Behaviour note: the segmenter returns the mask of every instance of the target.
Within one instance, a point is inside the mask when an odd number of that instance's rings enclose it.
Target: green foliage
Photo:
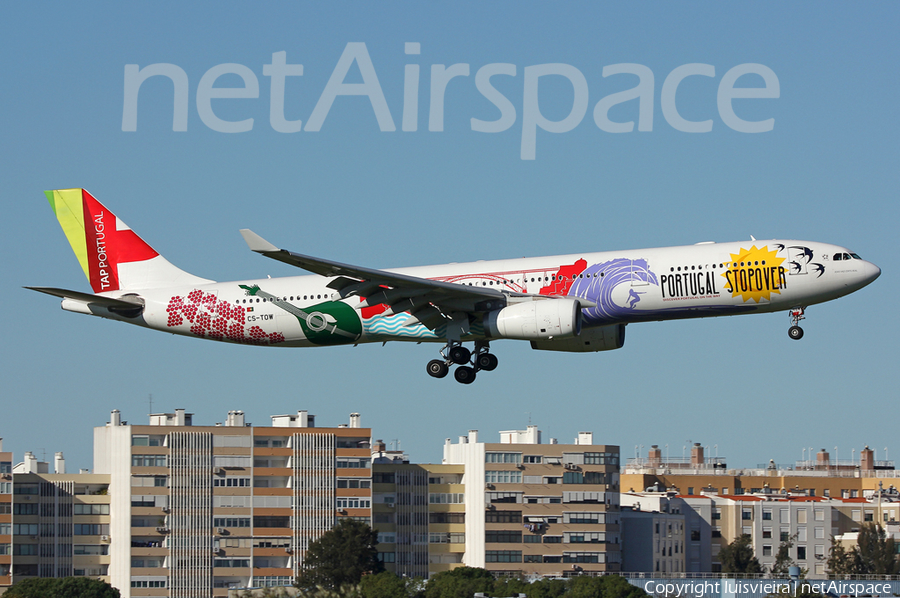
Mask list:
[[[320,587],[326,590],[335,590],[347,586],[357,586],[365,574],[383,572],[383,566],[377,558],[377,532],[364,523],[345,518],[339,521],[332,529],[310,545],[305,556],[303,569],[295,582],[295,586],[303,590],[312,591]]]
[[[873,523],[866,523],[859,531],[856,545],[848,551],[832,536],[830,552],[827,563],[829,573],[834,576],[858,574],[895,575],[900,574],[900,560],[897,555],[894,538],[888,538],[883,526]]]
[[[422,598],[425,581],[420,578],[401,578],[391,572],[384,571],[377,574],[364,576],[359,585],[361,598]]]
[[[564,598],[637,598],[648,595],[642,589],[629,583],[626,579],[614,575],[597,577],[581,576],[570,578],[567,582],[567,591]]]
[[[752,540],[750,534],[743,534],[727,545],[721,548],[719,555],[719,559],[724,573],[763,573],[763,568],[754,554],[751,544]]]
[[[790,554],[790,550],[798,536],[795,534],[785,541],[781,542],[777,551],[775,561],[771,571],[772,577],[787,577],[789,574],[789,567],[796,565]]]
[[[626,579],[615,575],[595,577],[579,576],[566,579],[542,579],[532,583],[513,577],[503,577],[495,580],[491,573],[483,569],[463,567],[434,575],[428,582],[424,598],[470,598],[477,592],[482,592],[486,595],[495,598],[502,598],[526,594],[528,598],[639,598],[648,596],[642,589],[629,583]]]
[[[64,578],[30,578],[16,583],[7,590],[3,595],[8,598],[120,598],[120,592],[104,581],[86,577],[68,577]]]
[[[481,592],[490,595],[494,588],[494,578],[492,574],[484,569],[468,567],[458,567],[451,570],[438,573],[430,578],[425,588],[425,598],[472,598],[474,593]]]

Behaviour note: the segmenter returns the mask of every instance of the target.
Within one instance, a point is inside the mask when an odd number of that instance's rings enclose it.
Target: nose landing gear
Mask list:
[[[803,329],[798,325],[801,320],[805,319],[804,308],[798,307],[790,310],[790,315],[792,324],[788,331],[789,337],[794,340],[799,340],[803,337],[804,333]]]
[[[489,352],[489,343],[485,341],[476,341],[474,353],[466,348],[458,341],[451,341],[441,349],[442,359],[436,359],[429,361],[426,368],[429,375],[436,378],[444,378],[449,372],[450,365],[459,365],[454,372],[454,379],[463,384],[470,384],[474,381],[479,370],[490,371],[496,369],[498,362],[497,357]]]

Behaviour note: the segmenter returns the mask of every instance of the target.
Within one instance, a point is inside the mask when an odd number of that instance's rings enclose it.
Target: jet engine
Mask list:
[[[573,352],[595,352],[618,349],[624,345],[625,335],[625,323],[605,326],[585,328],[578,337],[560,338],[555,338],[551,340],[534,340],[530,343],[533,349],[538,350]]]
[[[525,340],[539,340],[577,337],[581,333],[582,321],[581,305],[578,300],[561,298],[530,301],[513,304],[499,310],[487,313],[484,318],[484,327],[486,335],[491,338],[503,338]]]

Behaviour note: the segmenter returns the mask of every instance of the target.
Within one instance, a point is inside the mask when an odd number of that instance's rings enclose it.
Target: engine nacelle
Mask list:
[[[587,328],[583,330],[579,336],[570,338],[532,341],[531,345],[533,349],[540,350],[574,352],[595,352],[618,349],[624,345],[625,335],[625,324],[616,324],[606,326]]]
[[[490,312],[484,316],[484,327],[486,335],[491,338],[503,338],[525,340],[536,340],[572,338],[580,334],[582,323],[581,305],[576,299],[547,299],[517,303],[496,311]]]

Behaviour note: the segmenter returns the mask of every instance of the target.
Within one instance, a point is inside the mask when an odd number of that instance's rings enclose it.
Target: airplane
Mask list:
[[[308,275],[217,283],[188,273],[171,264],[83,188],[44,192],[92,288],[94,294],[49,287],[25,287],[61,298],[63,310],[102,317],[176,334],[233,343],[283,347],[312,347],[398,341],[443,343],[439,359],[429,360],[426,370],[431,377],[444,378],[453,366],[456,381],[470,385],[478,372],[495,370],[499,360],[490,350],[491,341],[505,339],[529,341],[536,351],[597,352],[622,348],[628,323],[789,311],[789,338],[799,340],[804,334],[799,324],[809,306],[839,298],[867,286],[881,274],[881,268],[843,247],[825,243],[787,240],[722,243],[706,242],[695,245],[463,263],[384,270],[346,264],[280,249],[247,228],[239,231],[252,251],[312,273]]]

